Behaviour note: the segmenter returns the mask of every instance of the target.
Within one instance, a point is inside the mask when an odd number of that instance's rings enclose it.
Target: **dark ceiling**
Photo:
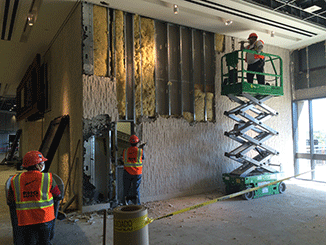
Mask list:
[[[324,0],[245,0],[246,2],[253,3],[277,12],[292,16],[304,21],[310,22],[314,24],[317,24],[321,26],[326,27],[326,4]]]

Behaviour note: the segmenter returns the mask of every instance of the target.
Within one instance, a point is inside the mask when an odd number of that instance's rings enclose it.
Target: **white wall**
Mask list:
[[[70,181],[74,183],[75,193],[81,193],[82,189],[81,184],[81,179],[78,178],[82,176],[81,165],[83,148],[82,147],[82,100],[83,95],[82,76],[82,49],[81,42],[82,38],[81,15],[81,8],[79,4],[68,20],[56,36],[51,46],[47,52],[41,59],[48,64],[48,78],[50,85],[50,110],[45,113],[44,118],[35,122],[31,122],[23,120],[19,123],[22,129],[23,154],[30,150],[38,150],[50,123],[54,119],[60,116],[69,115],[70,119],[70,123],[66,128],[52,163],[49,171],[58,174],[63,180],[66,185],[68,178],[69,167],[73,165],[80,168],[76,171],[81,173],[77,175],[77,180],[72,177]],[[70,187],[65,196],[67,200],[73,193]]]

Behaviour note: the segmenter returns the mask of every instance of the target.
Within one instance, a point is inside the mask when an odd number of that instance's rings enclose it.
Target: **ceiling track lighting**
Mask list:
[[[179,8],[177,4],[174,4],[173,6],[173,10],[174,14],[178,14],[179,12]]]
[[[29,26],[33,26],[36,21],[36,15],[35,14],[31,12],[32,13],[28,13],[27,18],[27,23]]]
[[[228,26],[232,24],[234,22],[231,20],[225,20],[224,23],[227,27]]]

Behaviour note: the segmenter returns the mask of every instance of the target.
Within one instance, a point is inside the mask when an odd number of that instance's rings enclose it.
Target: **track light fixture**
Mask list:
[[[173,10],[174,14],[178,14],[179,12],[179,8],[177,4],[174,4],[173,6]]]
[[[234,22],[231,20],[225,20],[224,23],[227,27],[228,26],[232,24]]]
[[[31,13],[30,12],[27,16],[27,23],[29,26],[33,26],[36,20],[36,18],[35,14]]]

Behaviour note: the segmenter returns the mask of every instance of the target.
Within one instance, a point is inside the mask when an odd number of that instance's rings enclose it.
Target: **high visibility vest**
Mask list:
[[[133,147],[129,147],[127,150],[124,150],[123,155],[124,164],[124,168],[129,174],[134,175],[138,175],[142,174],[142,161],[143,149],[141,149],[135,146],[131,146]]]
[[[53,197],[50,191],[52,187],[52,174],[48,173],[42,173],[39,171],[30,171],[15,175],[11,180],[11,185],[13,188],[16,206],[16,210],[18,221],[18,225],[21,226],[30,225],[48,222],[55,219],[54,210],[54,206]]]
[[[256,60],[260,59],[264,59],[264,56],[262,55],[256,54],[246,53],[245,61],[247,62],[247,56],[250,55],[254,55],[254,59]],[[249,45],[245,48],[251,50],[255,50],[256,48],[257,42],[261,42],[263,44],[265,43],[261,40],[257,40],[253,45]],[[252,46],[252,48],[249,47]],[[261,51],[262,53],[262,50]]]

